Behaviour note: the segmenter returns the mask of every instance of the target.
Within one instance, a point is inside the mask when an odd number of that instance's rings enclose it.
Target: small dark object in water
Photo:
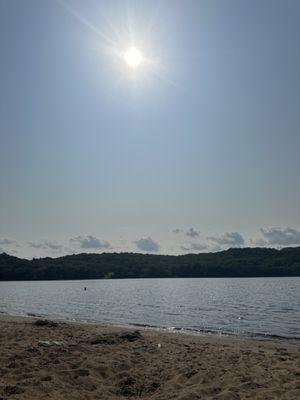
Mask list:
[[[41,327],[42,326],[52,327],[56,327],[58,326],[58,322],[57,324],[56,322],[45,319],[39,319],[35,321],[34,320],[33,325]]]
[[[84,288],[85,292],[87,289],[85,286]]]

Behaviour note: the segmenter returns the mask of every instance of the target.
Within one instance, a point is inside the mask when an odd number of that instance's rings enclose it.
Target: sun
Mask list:
[[[132,46],[124,53],[124,59],[126,63],[129,67],[135,68],[137,67],[142,63],[143,59],[141,52],[136,48],[137,47]]]

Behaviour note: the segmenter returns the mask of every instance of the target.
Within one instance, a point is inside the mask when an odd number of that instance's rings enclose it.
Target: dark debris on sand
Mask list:
[[[143,339],[143,335],[138,331],[137,330],[132,332],[128,331],[114,334],[106,334],[96,337],[89,342],[93,345],[102,344],[107,345],[111,345],[118,344],[122,342],[133,342],[138,340]]]
[[[55,322],[50,320],[44,319],[39,319],[33,322],[34,327],[35,326],[42,327],[57,327],[58,325],[59,324]]]

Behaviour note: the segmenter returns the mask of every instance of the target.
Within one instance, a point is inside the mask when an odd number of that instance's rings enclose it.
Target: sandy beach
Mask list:
[[[0,400],[22,399],[26,400],[45,399],[101,399],[105,400],[136,398],[164,400],[171,399],[185,400],[204,399],[220,399],[224,400],[247,399],[300,399],[300,347],[298,342],[276,341],[263,341],[214,336],[197,336],[155,331],[76,323],[56,322],[41,323],[39,319],[1,316],[0,321]]]

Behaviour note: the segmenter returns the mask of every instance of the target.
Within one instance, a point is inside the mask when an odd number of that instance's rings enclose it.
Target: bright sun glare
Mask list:
[[[132,46],[124,53],[124,59],[127,65],[133,68],[135,68],[140,65],[143,60],[143,58],[140,52],[136,47]]]

